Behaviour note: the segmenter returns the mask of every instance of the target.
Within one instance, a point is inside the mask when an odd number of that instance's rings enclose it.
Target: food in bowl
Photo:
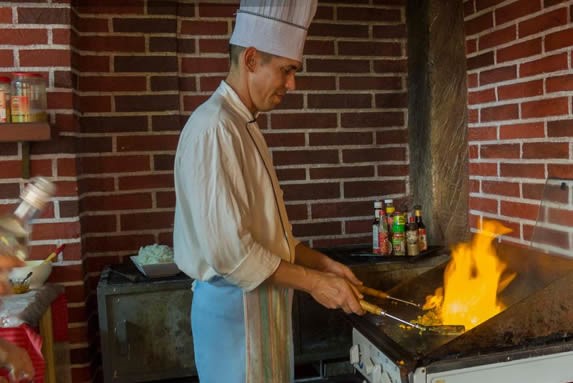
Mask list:
[[[27,280],[23,280],[21,281],[11,281],[13,293],[18,294],[27,293],[30,289],[29,281]]]
[[[12,281],[22,281],[31,272],[33,273],[28,280],[30,289],[36,289],[42,287],[50,275],[52,271],[52,262],[45,262],[42,260],[32,260],[30,261],[26,261],[24,266],[18,267],[13,268],[8,278]]]
[[[140,248],[137,256],[131,256],[130,258],[140,272],[145,276],[149,278],[157,278],[173,276],[179,273],[179,269],[173,260],[173,250],[169,246],[154,244],[153,245],[145,246]]]
[[[135,259],[139,264],[143,265],[163,263],[173,263],[173,251],[170,247],[165,245],[154,244],[151,245],[140,247],[138,254]]]

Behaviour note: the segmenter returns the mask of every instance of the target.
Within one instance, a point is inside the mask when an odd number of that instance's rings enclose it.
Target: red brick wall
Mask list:
[[[573,135],[573,116],[572,93],[573,87],[572,62],[573,30],[571,22],[573,17],[573,2],[553,0],[518,0],[508,1],[470,0],[464,2],[468,61],[470,184],[470,211],[474,228],[479,217],[496,218],[514,230],[507,240],[528,245],[536,219],[544,183],[547,177],[573,177],[573,151],[571,143]]]
[[[84,281],[85,277],[79,218],[75,134],[77,126],[74,116],[72,63],[70,41],[70,26],[71,14],[70,5],[65,2],[50,4],[46,1],[20,3],[16,2],[3,2],[0,6],[0,73],[5,74],[16,71],[29,71],[40,72],[47,81],[49,117],[52,127],[52,140],[30,143],[31,162],[30,167],[31,176],[43,175],[56,182],[57,194],[48,208],[34,223],[30,246],[30,259],[43,259],[61,243],[66,243],[65,250],[56,262],[49,281],[64,285],[68,302],[69,332],[73,363],[78,367],[73,372],[75,378],[81,377],[81,366],[91,359],[81,357],[89,342],[87,329],[88,311],[86,307],[87,291]],[[0,214],[12,211],[17,203],[19,192],[27,181],[22,178],[22,143],[0,143]],[[54,313],[54,319],[58,321],[62,313]]]
[[[48,99],[54,139],[32,144],[32,173],[51,177],[60,187],[52,208],[36,223],[32,246],[32,258],[43,258],[58,242],[68,243],[62,258],[57,261],[51,281],[65,284],[69,303],[72,373],[74,382],[92,381],[99,367],[95,289],[101,269],[107,264],[123,262],[141,246],[155,242],[171,243],[173,204],[172,165],[178,134],[186,118],[217,86],[228,70],[227,45],[237,1],[195,4],[195,2],[79,1],[70,6],[68,1],[11,2],[0,8],[0,71],[32,70],[43,72],[49,82]],[[298,77],[297,90],[288,95],[279,109],[260,117],[260,123],[271,149],[296,235],[316,246],[368,242],[373,200],[385,197],[404,198],[408,192],[405,8],[403,0],[365,0],[332,2],[321,1],[306,47],[304,70]],[[0,210],[12,210],[24,180],[20,178],[20,144],[0,143]]]

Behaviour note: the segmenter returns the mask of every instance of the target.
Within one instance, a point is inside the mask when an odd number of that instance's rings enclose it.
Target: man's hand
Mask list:
[[[325,267],[322,271],[334,274],[338,276],[346,279],[355,285],[361,285],[363,284],[355,275],[350,268],[343,264],[333,260],[330,260],[325,266]]]
[[[4,367],[10,371],[9,380],[10,383],[26,382],[32,382],[34,375],[34,371],[32,362],[27,352],[23,349],[17,346],[12,343],[0,338],[0,367]]]
[[[332,309],[341,308],[347,313],[355,313],[359,315],[364,314],[359,301],[362,297],[356,286],[362,284],[347,267],[315,251],[318,257],[303,257],[310,262],[305,267],[300,264],[292,264],[282,260],[276,270],[268,279],[269,282],[280,286],[292,288],[304,291],[310,294],[317,302],[326,307]],[[313,258],[319,259],[319,262],[313,263]],[[305,254],[312,255],[310,251]]]
[[[315,272],[313,276],[314,282],[309,292],[314,299],[323,306],[333,309],[341,308],[346,314],[353,313],[363,316],[364,312],[360,305],[359,300],[363,297],[356,287],[345,278],[332,274],[319,272]]]

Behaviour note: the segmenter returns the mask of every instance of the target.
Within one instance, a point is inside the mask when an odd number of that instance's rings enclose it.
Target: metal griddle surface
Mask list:
[[[540,353],[539,348],[554,349],[559,343],[567,343],[566,347],[570,348],[573,329],[573,260],[541,253],[531,249],[516,247],[505,244],[498,244],[498,254],[507,265],[508,272],[517,272],[518,276],[500,296],[507,309],[464,334],[448,336],[429,333],[421,333],[414,328],[407,329],[390,319],[369,314],[361,317],[351,316],[352,325],[362,333],[380,350],[411,371],[416,366],[427,365],[433,362],[489,354],[500,354],[503,360],[503,351],[535,349],[534,353]],[[435,289],[443,285],[443,274],[446,262],[409,281],[404,282],[389,291],[390,295],[423,304],[426,296],[434,293]],[[373,303],[376,303],[389,313],[411,321],[423,313],[415,308],[381,299],[367,299]]]

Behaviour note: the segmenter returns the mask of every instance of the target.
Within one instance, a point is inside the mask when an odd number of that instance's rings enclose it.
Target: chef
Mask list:
[[[230,71],[210,98],[193,112],[181,133],[175,160],[175,179],[176,201],[174,232],[174,259],[180,269],[195,280],[191,317],[196,365],[201,383],[285,383],[294,381],[291,311],[293,288],[307,292],[319,303],[328,308],[341,309],[348,313],[364,314],[358,300],[361,296],[354,285],[361,284],[349,268],[302,244],[293,237],[281,190],[266,143],[257,123],[258,113],[269,111],[278,106],[287,92],[295,89],[295,75],[302,67],[302,53],[309,25],[316,11],[316,0],[242,0],[236,15],[235,28],[230,40]]]

